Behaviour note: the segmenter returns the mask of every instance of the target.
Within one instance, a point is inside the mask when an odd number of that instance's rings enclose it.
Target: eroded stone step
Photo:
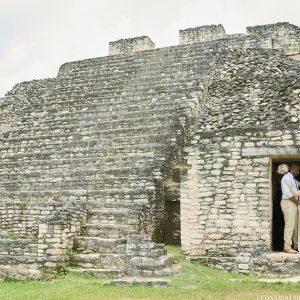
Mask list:
[[[142,124],[147,125],[155,123],[157,125],[162,124],[167,125],[174,122],[174,119],[176,119],[176,114],[165,113],[162,115],[151,115],[139,118],[133,117],[129,119],[111,120],[101,120],[101,118],[97,116],[97,118],[88,115],[86,115],[84,120],[82,120],[82,116],[83,112],[80,117],[80,119],[72,119],[67,122],[62,119],[57,119],[57,122],[50,123],[48,122],[45,127],[42,121],[37,124],[31,124],[27,125],[22,123],[18,128],[9,128],[9,136],[11,137],[21,135],[25,133],[28,135],[32,135],[43,131],[48,132],[50,128],[52,132],[67,131],[74,128],[78,129],[79,127],[83,132],[86,128],[88,130],[97,129],[102,128],[100,129],[105,130],[111,128],[115,128],[128,126],[129,123],[132,126],[139,126]],[[87,117],[90,117],[89,121],[85,121]],[[111,114],[107,113],[108,117]]]
[[[94,180],[105,178],[115,178],[116,181],[119,176],[122,178],[127,175],[133,178],[136,176],[146,177],[148,176],[157,170],[159,170],[162,165],[162,161],[157,160],[156,164],[154,163],[146,165],[146,163],[140,163],[133,166],[126,166],[113,167],[113,165],[105,165],[105,163],[102,167],[96,168],[96,167],[83,170],[78,166],[70,164],[69,167],[73,167],[73,171],[69,172],[67,170],[61,169],[58,167],[48,170],[36,170],[32,168],[31,170],[26,172],[18,171],[18,169],[14,170],[7,169],[1,170],[0,174],[4,177],[7,175],[14,177],[11,179],[17,179],[19,174],[20,178],[25,178],[30,175],[37,178],[43,177],[43,174],[50,178],[47,179],[63,176],[65,181],[70,180],[79,176],[94,176]],[[22,165],[19,169],[23,170]],[[81,166],[84,167],[84,165]]]
[[[135,211],[140,211],[144,206],[144,205],[137,202],[129,203],[124,201],[120,202],[109,203],[105,202],[97,201],[90,201],[89,203],[90,211],[92,212],[95,210],[101,210],[99,211],[106,210],[114,210],[123,211],[125,210],[134,212]]]
[[[92,237],[86,237],[80,236],[75,239],[75,247],[77,251],[78,252],[84,254],[98,253],[119,254],[125,254],[127,240],[126,238],[122,238],[112,239],[108,238]]]
[[[134,217],[134,213],[132,212],[128,209],[124,208],[117,209],[101,208],[103,209],[99,209],[89,210],[88,215],[89,223],[94,224],[99,224],[101,221],[101,224],[127,224],[129,219]]]
[[[79,111],[85,108],[99,110],[103,113],[108,113],[112,111],[117,112],[125,112],[127,107],[132,111],[141,111],[141,108],[152,110],[156,108],[158,109],[167,106],[175,109],[188,107],[187,103],[187,99],[183,97],[198,90],[199,83],[197,78],[194,83],[194,85],[187,86],[185,81],[179,89],[178,84],[165,86],[161,90],[168,94],[166,97],[162,97],[156,92],[152,90],[150,85],[140,89],[131,89],[127,87],[123,94],[116,93],[116,89],[111,88],[100,90],[96,90],[92,87],[93,91],[85,94],[86,95],[78,95],[75,90],[71,95],[64,93],[61,94],[57,93],[50,96],[43,106],[25,112],[24,116],[21,120],[26,121],[25,117],[38,114],[53,114],[59,111],[69,110],[71,112]],[[160,90],[160,87],[161,86],[156,86],[156,90]],[[153,98],[158,99],[157,101],[153,101]]]
[[[126,225],[112,224],[86,224],[82,225],[82,235],[87,236],[99,237],[104,238],[122,238],[126,237],[131,234],[136,234],[137,232],[137,228],[133,228],[133,226]]]
[[[94,167],[98,165],[111,164],[118,165],[126,160],[126,164],[142,163],[146,161],[160,160],[164,160],[165,155],[160,153],[150,152],[144,154],[140,153],[129,153],[126,155],[121,155],[123,154],[116,155],[98,156],[97,153],[88,157],[78,157],[54,158],[50,157],[47,159],[33,159],[27,158],[25,153],[22,161],[21,159],[17,160],[13,157],[8,161],[4,158],[1,162],[1,164],[4,168],[6,166],[12,168],[19,166],[20,164],[24,165],[29,162],[31,167],[32,166],[49,163],[59,166],[69,163],[86,165],[89,164]]]
[[[164,279],[153,278],[149,278],[143,277],[144,278],[132,277],[126,277],[124,278],[117,279],[110,281],[109,280],[109,284],[113,284],[119,286],[144,286],[163,287],[167,287],[171,285],[171,284],[170,280]]]
[[[145,277],[151,277],[168,276],[172,275],[172,270],[169,268],[162,268],[164,269],[153,270],[155,271],[149,270],[129,269],[128,272],[128,273],[130,276]]]
[[[45,114],[37,119],[37,115],[26,118],[26,120],[19,122],[14,126],[10,127],[10,131],[16,128],[21,125],[24,128],[34,125],[41,124],[47,124],[48,127],[53,125],[73,123],[76,121],[87,122],[85,123],[95,122],[98,120],[115,122],[119,120],[129,120],[134,119],[147,118],[150,116],[155,116],[159,117],[169,115],[175,116],[178,112],[182,113],[182,108],[180,107],[176,108],[172,107],[169,108],[166,104],[162,107],[153,109],[148,109],[146,112],[144,109],[133,111],[128,111],[120,112],[116,115],[113,115],[98,109],[90,110],[85,109],[81,111],[60,111],[54,114]],[[82,120],[82,114],[85,114],[86,119]]]
[[[105,254],[103,255],[95,253],[96,254],[75,254],[72,258],[72,263],[76,265],[80,268],[91,268],[110,269],[125,270],[127,266],[127,262],[128,258],[125,254]]]
[[[81,132],[79,128],[73,130],[75,131],[57,133],[45,134],[36,134],[32,135],[24,134],[23,136],[19,136],[11,138],[8,137],[4,139],[2,138],[4,142],[8,143],[26,141],[26,143],[31,143],[40,141],[47,144],[47,140],[50,145],[53,141],[62,140],[75,140],[79,143],[86,140],[93,139],[97,137],[99,139],[103,138],[106,140],[110,138],[108,137],[122,139],[125,134],[127,139],[131,136],[150,134],[155,134],[156,136],[162,134],[173,136],[175,135],[170,133],[178,129],[177,126],[171,124],[168,126],[161,125],[157,125],[153,124],[153,125],[134,127],[126,127],[114,128],[103,130],[89,130],[85,132]]]
[[[144,143],[136,144],[136,143],[129,145],[121,147],[119,145],[108,147],[98,147],[98,139],[90,142],[81,142],[80,145],[75,142],[71,142],[67,144],[61,143],[57,144],[54,143],[50,149],[46,149],[42,146],[37,153],[30,150],[34,146],[23,145],[19,152],[16,151],[10,152],[6,150],[15,150],[14,147],[10,148],[6,146],[0,146],[1,158],[5,161],[12,159],[18,160],[25,159],[32,159],[37,158],[41,159],[58,158],[75,158],[80,156],[87,157],[88,155],[92,155],[101,157],[105,157],[115,155],[123,155],[129,152],[132,154],[134,153],[139,154],[152,153],[156,151],[162,151],[170,146],[159,143],[150,143],[142,144]]]
[[[124,273],[125,272],[121,270],[107,269],[88,268],[72,268],[71,267],[70,272],[77,273],[86,273],[98,278],[117,277],[121,277]]]

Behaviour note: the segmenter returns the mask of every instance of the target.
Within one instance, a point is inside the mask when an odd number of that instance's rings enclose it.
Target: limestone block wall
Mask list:
[[[211,265],[224,267],[229,270],[247,272],[255,270],[253,258],[258,258],[271,251],[272,209],[270,169],[270,156],[280,153],[300,154],[300,130],[281,130],[262,132],[258,130],[230,130],[223,132],[201,135],[193,147],[188,149],[187,162],[192,166],[182,184],[181,197],[181,213],[182,219],[181,238],[183,250],[193,255],[216,257],[228,257],[234,259],[225,262],[217,260]]]
[[[290,35],[299,33],[299,27],[296,26],[287,22],[278,22],[280,23],[262,25],[250,26],[249,25],[246,29],[247,34],[251,34],[260,35],[269,34],[275,36],[275,35],[286,36],[290,36]]]
[[[0,239],[0,256],[36,256],[37,248],[37,242],[29,239],[22,239],[14,240],[4,239]]]
[[[247,34],[252,35],[268,36],[272,38],[273,46],[272,44],[272,49],[276,49],[280,50],[289,55],[294,55],[300,53],[300,28],[292,24],[285,22],[273,24],[265,25],[261,25],[257,26],[247,27]]]
[[[206,42],[215,40],[224,36],[225,35],[225,31],[224,27],[220,24],[216,25],[208,25],[180,30],[179,33],[179,44],[185,44],[202,42]]]
[[[71,251],[73,247],[74,238],[80,235],[82,225],[86,223],[87,213],[85,204],[80,202],[69,202],[50,216],[41,218],[39,223],[38,238],[38,247],[37,252],[42,269],[47,269],[47,272],[53,272],[58,265],[66,261],[68,262],[69,258],[67,255],[68,251]]]
[[[18,121],[24,112],[29,110],[36,105],[37,105],[43,95],[51,88],[51,84],[55,82],[55,78],[48,79],[36,80],[22,82],[15,85],[12,90],[7,92],[4,98],[0,99],[0,104],[1,108],[0,113],[0,123],[1,121],[0,132],[5,133],[9,127],[11,123]]]
[[[219,69],[218,62],[201,96],[204,103],[198,124],[198,130],[187,148],[187,162],[191,168],[183,178],[181,188],[181,239],[183,248],[188,254],[203,256],[202,260],[215,267],[247,273],[257,270],[273,271],[277,268],[266,258],[271,251],[272,209],[272,200],[270,196],[270,156],[281,154],[300,154],[300,138],[298,109],[300,93],[299,65],[286,57],[261,50],[248,50],[246,51],[233,51],[219,57],[221,63]]]
[[[61,202],[28,202],[24,200],[15,202],[11,201],[5,201],[1,202],[0,207],[0,233],[1,237],[14,236],[17,238],[37,238],[40,218],[52,215],[54,211],[60,208],[64,204]]]
[[[39,268],[39,264],[37,260],[37,249],[38,245],[36,240],[28,239],[18,239],[14,240],[6,239],[0,236],[0,279],[7,277],[18,279],[39,279],[42,277],[42,273]]]
[[[145,36],[140,36],[142,37],[138,37],[127,39],[122,39],[112,42],[109,43],[109,55],[114,55],[130,53],[140,51],[148,50],[156,48],[154,43],[149,37]]]
[[[0,255],[0,278],[7,276],[19,279],[39,279],[49,273],[53,275],[57,266],[63,263],[69,263],[69,258],[67,254],[72,248],[74,240],[76,236],[80,235],[81,225],[86,222],[87,212],[84,203],[78,201],[65,203],[61,202],[26,203],[24,206],[24,202],[10,203],[1,207]],[[5,221],[2,216],[6,217]]]
[[[284,23],[278,23],[266,25],[250,26],[246,28],[246,34],[241,34],[225,35],[225,31],[222,25],[211,25],[185,29],[179,31],[179,45],[184,44],[204,42],[210,42],[215,40],[226,48],[234,49],[243,48],[241,49],[253,48],[276,49],[288,55],[292,55],[296,60],[300,51],[300,28],[292,24],[286,22]]]

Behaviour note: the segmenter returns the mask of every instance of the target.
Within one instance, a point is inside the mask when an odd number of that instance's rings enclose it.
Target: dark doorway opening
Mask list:
[[[284,219],[280,204],[282,195],[281,188],[281,180],[283,175],[277,173],[278,166],[283,163],[289,165],[292,163],[296,163],[300,165],[300,155],[285,155],[281,156],[271,157],[271,167],[272,172],[271,176],[272,180],[272,202],[273,206],[272,219],[272,251],[283,251],[284,245],[283,237],[284,229]],[[300,177],[295,179],[298,179],[296,180],[300,181]]]

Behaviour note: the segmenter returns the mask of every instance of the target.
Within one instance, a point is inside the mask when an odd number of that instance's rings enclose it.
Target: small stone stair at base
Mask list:
[[[87,273],[92,275],[97,278],[116,277],[120,277],[125,274],[127,265],[126,247],[127,241],[127,236],[133,229],[127,224],[128,214],[128,210],[125,209],[125,213],[122,209],[118,210],[114,208],[98,208],[91,209],[88,214],[88,222],[82,226],[82,235],[75,240],[76,253],[72,258],[72,265],[74,266],[70,271],[72,272]],[[104,212],[105,219],[103,216],[102,212]]]
[[[128,238],[126,253],[129,257],[129,267],[127,273],[131,276],[147,277],[164,276],[168,276],[172,274],[172,270],[168,266],[172,265],[172,260],[170,256],[168,256],[164,247],[164,244],[158,244],[153,241],[150,236],[134,235]]]
[[[76,273],[86,273],[91,275],[95,277],[96,278],[116,277],[121,277],[124,273],[124,271],[111,269],[102,269],[84,268],[73,268],[69,270],[71,271],[69,272]]]
[[[129,277],[125,278],[122,278],[113,280],[108,282],[109,284],[113,284],[119,286],[148,286],[161,287],[165,287],[170,286],[170,280],[165,279],[151,278],[144,277],[142,278]]]

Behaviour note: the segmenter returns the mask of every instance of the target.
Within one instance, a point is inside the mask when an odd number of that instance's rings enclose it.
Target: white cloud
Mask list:
[[[253,0],[161,0],[38,0],[0,0],[0,43],[0,97],[15,84],[25,80],[56,76],[60,65],[69,61],[107,55],[109,42],[117,39],[142,35],[148,35],[156,43],[156,47],[178,44],[178,30],[193,26],[221,23],[225,26],[227,33],[244,32],[247,25],[251,25],[285,21],[300,25],[299,13],[300,7],[300,0],[267,0],[261,1]]]

